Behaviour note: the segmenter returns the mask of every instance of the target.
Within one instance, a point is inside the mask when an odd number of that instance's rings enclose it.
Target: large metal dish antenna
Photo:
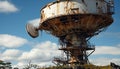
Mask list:
[[[61,61],[66,64],[79,64],[84,65],[82,64],[87,64],[89,63],[88,58],[95,50],[95,46],[90,44],[89,41],[90,38],[96,35],[97,35],[105,29],[110,25],[111,25],[113,21],[112,14],[114,14],[114,1],[112,0],[57,0],[57,1],[47,4],[46,6],[41,9],[41,20],[39,26],[40,27],[35,27],[30,24],[27,24],[26,28],[31,37],[37,37],[38,35],[38,30],[43,30],[48,32],[54,36],[55,36],[60,39],[61,48],[58,50],[63,50],[67,57],[67,61]],[[90,50],[93,52],[88,52]],[[57,61],[59,60],[54,60]]]

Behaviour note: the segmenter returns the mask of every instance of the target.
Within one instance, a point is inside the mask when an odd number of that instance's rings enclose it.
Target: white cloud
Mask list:
[[[29,60],[36,59],[42,59],[40,61],[48,60],[48,58],[52,58],[53,57],[57,54],[59,54],[58,48],[56,44],[49,41],[44,42],[40,43],[33,47],[35,48],[32,49],[28,52],[24,52],[19,59],[22,60],[31,59]]]
[[[14,4],[11,3],[6,0],[4,1],[0,1],[0,12],[5,13],[11,12],[15,12],[18,11],[18,7],[17,9]]]
[[[12,48],[10,49],[6,49],[5,51],[1,52],[0,53],[1,56],[0,57],[1,60],[5,61],[9,61],[13,63],[14,65],[12,66],[16,67],[14,66],[21,67],[25,67],[25,64],[26,66],[29,62],[30,61],[35,64],[42,66],[49,65],[53,65],[52,61],[54,56],[59,56],[61,52],[58,50],[58,47],[56,43],[53,43],[49,41],[47,41],[39,43],[34,46],[33,47],[30,51],[24,51],[26,50],[22,51],[17,49],[12,49],[14,44],[17,45],[14,43],[9,45],[13,45],[12,46]],[[19,42],[18,37],[13,36],[9,35],[7,35],[3,34],[5,35],[0,35],[0,44],[4,45],[5,47],[4,42],[5,44],[7,43],[6,40],[8,40],[8,42],[12,43],[11,40],[12,39],[14,39],[16,41],[18,40]],[[4,39],[3,43],[1,40],[3,40]],[[11,47],[11,46],[7,46],[7,47]],[[15,64],[16,63],[18,64]]]
[[[61,53],[58,49],[58,48],[57,44],[49,41],[45,41],[45,42],[38,43],[35,45],[33,47],[30,51],[22,51],[15,49],[9,49],[5,51],[2,54],[1,52],[1,57],[3,58],[0,58],[1,59],[5,59],[3,60],[10,61],[10,59],[13,63],[13,61],[18,63],[13,65],[19,67],[24,67],[31,61],[32,64],[36,64],[40,66],[44,66],[55,65],[52,62],[54,56],[60,56],[61,54]],[[120,54],[120,50],[119,52],[120,45],[112,47],[110,46],[96,46],[96,49],[92,56],[94,56],[104,54],[116,55],[119,56]],[[94,58],[90,58],[90,62],[96,65],[107,65],[111,63],[109,62],[113,62],[117,64],[120,64],[120,59],[117,57],[106,58],[105,56],[99,56],[101,57]]]
[[[23,38],[11,35],[5,34],[0,34],[0,46],[10,48],[14,48],[19,47],[28,42],[27,41],[27,40]]]
[[[0,60],[1,59],[5,61],[17,61],[17,59],[22,52],[20,50],[14,49],[9,49],[5,50],[2,54],[1,52]]]
[[[30,20],[27,22],[32,24],[36,27],[38,27],[40,23],[40,18],[35,18],[37,19]]]
[[[44,67],[45,65],[45,67],[53,65],[52,63],[51,65],[51,61],[47,61],[49,62],[34,62],[36,63],[31,62],[31,64],[32,64],[38,65],[39,69],[41,67]],[[19,63],[13,66],[14,67],[19,67],[19,69],[23,69],[24,67],[28,66],[30,62],[28,62],[30,61],[26,62],[22,61],[24,62],[17,62]]]
[[[25,60],[30,61],[30,59],[33,63],[37,63],[38,65],[42,65],[43,66],[48,64],[52,64],[53,57],[55,56],[59,56],[60,54],[60,50],[59,52],[57,44],[53,43],[49,41],[45,41],[47,42],[43,42],[35,45],[33,49],[32,49],[28,52],[23,52],[21,56],[19,57],[19,61],[21,65],[25,65],[21,63],[26,63],[23,61],[27,61]]]
[[[98,58],[90,59],[90,62],[93,64],[100,66],[110,65],[111,62],[116,64],[119,65],[120,65],[120,58],[107,58],[102,57]]]
[[[7,49],[3,54],[2,56],[15,56],[13,57],[18,56],[19,56],[20,52],[21,54],[20,50],[14,49]]]
[[[120,55],[120,47],[118,46],[96,46],[96,49],[94,53],[93,52],[94,55],[99,54],[97,55],[104,54],[117,55]]]
[[[111,62],[116,63],[114,64],[120,65],[120,45],[115,45],[117,46],[96,46],[96,49],[95,51],[92,55],[91,54],[92,58],[90,58],[90,62],[96,65],[101,66],[102,64],[102,66],[106,65],[110,65]]]
[[[35,45],[33,49],[32,49],[28,52],[23,52],[23,53],[19,58],[19,60],[18,67],[20,63],[20,65],[24,65],[24,66],[28,64],[28,60],[29,62],[31,60],[33,64],[36,64],[40,66],[45,66],[54,65],[52,62],[54,56],[60,56],[60,50],[59,52],[58,47],[56,43],[53,43],[49,41],[45,41],[47,42],[43,42]],[[119,46],[120,45],[112,47],[110,46],[97,46],[97,48],[94,55],[93,56],[104,54],[116,55],[120,55]],[[120,59],[118,58],[113,57],[109,58],[106,58],[105,56],[101,56],[98,58],[90,58],[90,62],[94,64],[95,65],[102,66],[111,64],[109,63],[112,62],[113,62],[117,64],[120,64]],[[27,62],[24,61],[26,61],[27,59]]]
[[[16,67],[20,69],[22,69],[26,67],[28,63],[24,62],[19,62],[16,64],[11,66],[14,67],[12,68]]]

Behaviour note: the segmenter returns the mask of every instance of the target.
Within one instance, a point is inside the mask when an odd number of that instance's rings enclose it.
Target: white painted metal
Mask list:
[[[54,2],[47,5],[41,10],[41,22],[42,22],[49,18],[52,18],[63,15],[78,14],[96,14],[107,13],[107,2],[106,4],[104,0],[62,0],[60,1]]]

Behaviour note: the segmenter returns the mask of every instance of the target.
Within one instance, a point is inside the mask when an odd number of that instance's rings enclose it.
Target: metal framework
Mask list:
[[[104,22],[101,20],[104,18],[105,18],[105,17],[104,17],[102,18],[102,15],[101,14],[99,18],[98,16],[100,15],[94,15],[90,14],[92,15],[88,14],[90,15],[83,15],[83,18],[82,15],[79,16],[79,15],[64,16],[64,17],[59,18],[61,22],[62,23],[66,24],[67,23],[68,27],[73,27],[70,25],[75,25],[73,24],[69,24],[69,22],[70,21],[70,22],[75,21],[77,25],[73,26],[74,28],[69,28],[71,29],[69,31],[65,26],[66,31],[65,29],[64,34],[61,33],[63,30],[60,31],[60,29],[58,33],[56,32],[51,31],[50,33],[54,35],[59,38],[59,40],[61,47],[58,49],[61,50],[66,54],[66,58],[56,58],[52,61],[58,65],[63,64],[63,65],[68,64],[79,64],[81,65],[88,64],[90,63],[88,59],[88,58],[95,50],[95,46],[90,44],[89,41],[90,38],[98,34],[107,28],[107,26],[111,24],[112,23],[112,19],[108,17],[107,16],[106,19],[107,18],[109,18],[104,21]],[[87,16],[89,20],[90,19],[88,22],[88,23],[89,24],[85,25],[85,27],[75,28],[77,26],[83,25],[81,23],[82,20],[79,19],[83,19],[81,18],[86,19]],[[97,17],[98,21],[96,21],[96,23],[98,22],[97,26],[97,28],[95,24],[93,25],[94,27],[94,29],[90,28],[92,29],[84,28],[87,27],[87,25],[89,26],[91,26],[90,22],[91,23],[93,23],[92,21],[96,20]],[[99,23],[105,23],[103,24],[98,25]],[[85,22],[84,20],[82,21],[86,23],[87,23],[87,21]],[[69,19],[70,20],[68,21],[66,20],[68,20],[67,18],[69,18]],[[70,18],[70,16],[71,17],[71,21]],[[87,52],[90,51],[92,52]],[[60,19],[62,18],[62,20]]]
[[[63,64],[63,65],[70,64],[72,65],[77,64],[83,65],[85,64],[89,64],[88,56],[89,57],[95,50],[95,46],[90,44],[89,41],[93,36],[97,35],[101,32],[105,30],[108,26],[112,24],[113,21],[112,14],[114,14],[114,4],[113,0],[58,0],[55,2],[51,3],[47,5],[43,8],[41,10],[41,21],[38,27],[35,27],[30,24],[26,25],[28,33],[33,37],[33,38],[38,36],[38,30],[43,30],[49,33],[58,38],[61,46],[59,49],[60,50],[61,50],[66,54],[66,58],[55,58],[52,62],[58,65]],[[57,11],[53,12],[55,8],[55,10]],[[61,4],[62,6],[62,7],[60,6]],[[92,52],[87,52],[90,51]]]

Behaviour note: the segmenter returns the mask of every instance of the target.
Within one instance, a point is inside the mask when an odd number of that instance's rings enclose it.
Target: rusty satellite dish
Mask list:
[[[33,37],[37,37],[38,35],[38,30],[43,30],[48,32],[54,36],[55,36],[60,39],[59,40],[61,45],[61,48],[58,50],[62,50],[66,55],[67,59],[64,61],[61,60],[60,59],[58,63],[61,61],[64,63],[62,64],[81,64],[81,65],[85,64],[89,64],[89,62],[88,58],[95,50],[95,46],[90,44],[89,41],[89,39],[96,35],[97,35],[104,30],[110,25],[112,24],[113,20],[112,16],[114,13],[114,1],[112,0],[57,0],[57,1],[47,4],[46,6],[41,9],[41,20],[39,26],[40,27],[35,27],[30,24],[27,24],[26,28],[28,33]],[[93,52],[88,52],[88,51],[92,51]],[[54,61],[58,61],[58,60],[54,60]]]

